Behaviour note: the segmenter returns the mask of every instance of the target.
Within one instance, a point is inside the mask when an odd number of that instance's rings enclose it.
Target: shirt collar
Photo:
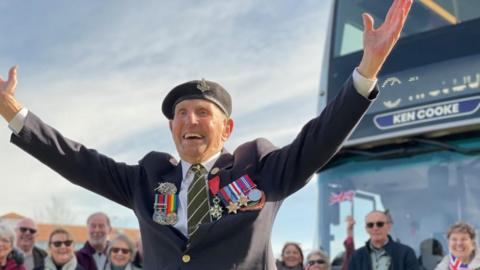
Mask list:
[[[206,170],[208,172],[210,171],[220,156],[221,152],[218,152],[218,153],[214,155],[206,161],[205,161],[201,163],[202,165]],[[181,160],[182,172],[182,176],[184,180],[192,164],[184,160]]]

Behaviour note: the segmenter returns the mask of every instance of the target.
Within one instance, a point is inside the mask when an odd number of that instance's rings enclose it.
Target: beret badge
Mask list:
[[[202,78],[202,80],[198,83],[196,87],[200,90],[200,91],[205,92],[210,90],[210,86],[209,86],[204,78]]]

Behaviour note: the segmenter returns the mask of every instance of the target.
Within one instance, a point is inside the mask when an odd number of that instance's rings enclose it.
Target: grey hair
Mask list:
[[[112,247],[118,242],[122,242],[126,243],[131,253],[130,261],[132,261],[135,255],[136,250],[134,242],[126,235],[124,234],[117,234],[110,242],[107,251],[108,256],[110,256]]]
[[[321,257],[322,259],[326,261],[327,265],[327,269],[329,270],[331,269],[330,260],[328,254],[321,250],[313,250],[307,255],[306,260],[306,264],[308,264],[308,259],[309,261],[311,257],[316,255]]]
[[[107,214],[106,214],[103,212],[96,212],[88,216],[87,221],[87,226],[90,222],[91,218],[93,218],[95,216],[100,215],[98,216],[103,216],[106,220],[106,222],[109,228],[111,228],[111,224],[110,219]]]
[[[3,238],[8,239],[13,247],[15,243],[15,240],[16,236],[14,230],[7,226],[8,225],[0,224],[0,237]]]

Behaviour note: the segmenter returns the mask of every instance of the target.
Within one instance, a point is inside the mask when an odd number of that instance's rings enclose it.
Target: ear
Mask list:
[[[229,118],[227,118],[225,119],[224,128],[222,134],[222,139],[224,142],[227,141],[231,134],[232,134],[234,125],[233,119]]]

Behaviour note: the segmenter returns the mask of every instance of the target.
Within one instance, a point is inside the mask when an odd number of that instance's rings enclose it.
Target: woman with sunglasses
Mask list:
[[[475,228],[470,224],[463,222],[459,222],[450,226],[447,232],[449,254],[443,258],[441,262],[437,266],[434,270],[451,270],[462,269],[475,270],[480,269],[480,252],[477,251],[477,245],[475,240],[476,236]]]
[[[48,247],[49,254],[44,261],[44,265],[36,268],[33,270],[86,270],[78,264],[74,252],[74,242],[71,233],[66,230],[62,228],[57,228],[51,232],[49,236]]]
[[[115,237],[110,243],[110,245],[107,251],[108,258],[108,262],[105,267],[105,270],[139,270],[139,268],[133,266],[132,262],[133,258],[133,254],[135,253],[135,245],[131,239],[125,235],[120,234]]]
[[[303,261],[304,259],[302,250],[299,245],[299,244],[291,242],[288,242],[283,245],[281,256],[281,260],[277,260],[276,265],[278,270],[303,270]]]
[[[305,266],[305,270],[330,270],[330,267],[329,258],[325,252],[318,250],[314,250],[308,254],[307,259]]]
[[[13,247],[15,242],[15,234],[13,230],[8,227],[4,225],[0,225],[0,270],[25,270],[23,263],[23,257],[18,255],[20,254],[16,251],[15,251]]]

